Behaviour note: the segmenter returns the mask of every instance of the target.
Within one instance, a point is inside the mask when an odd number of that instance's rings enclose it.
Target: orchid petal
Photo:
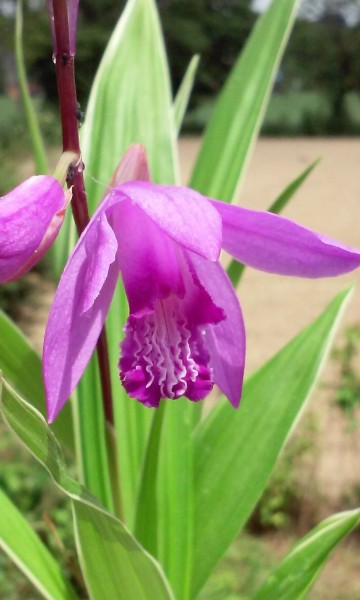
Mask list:
[[[115,261],[117,246],[114,234],[107,221],[106,215],[102,214],[90,223],[83,233],[64,271],[58,286],[50,312],[45,335],[43,354],[43,366],[49,423],[53,421],[80,379],[96,345],[108,311],[115,288],[118,274],[118,268]]]
[[[28,271],[33,265],[37,263],[55,239],[62,223],[69,198],[64,192],[58,181],[51,177],[45,176],[35,176],[27,180],[10,192],[0,200],[0,282],[4,283],[18,278]]]
[[[207,199],[199,193],[184,187],[164,186],[145,182],[137,181],[124,184],[114,189],[113,194],[121,200],[123,194],[141,208],[160,229],[176,242],[205,258],[214,261],[218,259],[221,247],[221,220],[218,213]]]
[[[129,181],[150,181],[150,173],[145,148],[139,144],[132,144],[120,161],[114,173],[110,183],[110,187],[118,186]]]
[[[179,261],[179,250],[176,243],[171,240],[139,207],[128,200],[123,200],[111,214],[110,218],[118,240],[118,250],[117,260],[120,269],[129,303],[131,314],[140,314],[154,309],[156,301],[167,297],[172,293],[183,297],[185,292]]]
[[[66,0],[67,8],[68,20],[69,32],[70,52],[74,55],[76,51],[76,37],[77,23],[79,0]],[[53,3],[54,0],[46,0],[49,18],[51,32],[53,44],[54,53],[56,53],[57,49],[55,30],[54,16]]]
[[[244,323],[240,306],[231,282],[219,263],[211,263],[192,253],[188,253],[192,266],[203,286],[210,296],[215,305],[222,308],[226,318],[215,325],[209,325],[205,330],[207,348],[211,358],[210,363],[213,369],[214,381],[229,400],[234,407],[238,407],[241,397],[245,360],[245,350],[246,340]]]
[[[212,201],[213,206],[218,210],[223,222],[223,248],[231,254],[238,260],[257,269],[272,273],[313,278],[334,276],[351,271],[360,265],[360,251],[351,248],[323,235],[316,233],[285,218],[271,213],[246,209],[216,201]]]

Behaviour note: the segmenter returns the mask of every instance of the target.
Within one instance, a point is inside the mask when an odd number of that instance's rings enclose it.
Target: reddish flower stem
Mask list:
[[[78,106],[76,94],[74,61],[75,57],[70,48],[67,7],[66,0],[53,0],[54,18],[57,51],[54,55],[55,61],[62,130],[63,151],[73,151],[78,155],[79,161],[68,176],[67,183],[68,187],[72,187],[72,212],[79,236],[90,221],[83,175],[83,165],[81,157],[78,128]],[[108,348],[106,332],[104,327],[98,341],[97,350],[102,392],[104,413],[107,421],[113,424],[113,410]]]

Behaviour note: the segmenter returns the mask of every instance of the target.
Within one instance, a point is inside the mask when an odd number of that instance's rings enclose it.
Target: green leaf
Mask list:
[[[129,0],[123,13],[111,37],[97,72],[91,92],[84,125],[82,129],[82,151],[86,167],[85,174],[86,185],[90,206],[93,212],[104,192],[121,157],[132,143],[142,143],[147,151],[153,181],[170,184],[174,183],[177,167],[173,110],[168,69],[161,29],[155,3],[151,0]]]
[[[279,214],[285,207],[292,197],[305,181],[314,169],[319,163],[320,159],[317,159],[289,184],[268,209],[268,211],[275,214]]]
[[[304,182],[319,162],[320,159],[318,159],[304,170],[297,178],[292,181],[271,205],[268,210],[270,213],[278,214],[282,211],[299,188]],[[227,272],[234,286],[237,287],[245,269],[245,265],[233,259],[228,266]]]
[[[144,459],[142,474],[140,481],[139,492],[136,509],[135,530],[135,536],[140,542],[153,556],[157,556],[158,552],[158,517],[157,494],[158,466],[159,462],[160,444],[165,406],[162,402],[156,411],[153,418]],[[148,519],[148,507],[151,507],[152,518]]]
[[[248,379],[244,387],[242,403],[236,412],[225,399],[218,403],[209,415],[198,427],[195,438],[195,507],[196,545],[193,595],[197,593],[208,577],[217,562],[244,525],[254,509],[263,491],[280,452],[306,401],[322,366],[344,305],[349,296],[349,289],[338,294],[321,316],[299,334],[257,372]]]
[[[113,33],[97,72],[90,96],[85,124],[82,129],[82,151],[86,167],[85,178],[90,207],[92,212],[106,190],[114,170],[123,154],[132,143],[142,143],[147,151],[153,181],[164,183],[175,183],[177,170],[176,135],[167,61],[155,2],[151,0],[129,0],[123,13]],[[128,314],[126,297],[121,283],[119,283],[107,321],[116,436],[118,447],[118,462],[121,475],[121,489],[124,517],[129,525],[133,524],[139,478],[152,415],[151,411],[128,397],[120,386],[118,372],[119,348],[123,327]],[[86,423],[94,418],[92,407],[86,406],[86,397],[79,388],[80,403],[85,403],[82,414],[87,413]],[[88,437],[88,443],[92,444],[92,434],[84,431],[83,435]]]
[[[178,134],[180,132],[183,120],[187,107],[193,86],[195,77],[198,67],[200,58],[199,55],[194,55],[189,64],[174,101],[175,125]]]
[[[81,380],[73,396],[75,404],[75,409],[77,430],[80,434],[77,439],[77,462],[81,476],[81,481],[85,483],[88,488],[102,503],[109,511],[114,512],[114,504],[110,474],[110,461],[109,450],[106,439],[106,426],[102,402],[102,395],[97,356],[95,352],[90,362],[85,375]]]
[[[163,566],[178,600],[190,598],[194,543],[193,530],[193,449],[191,441],[191,435],[193,428],[193,415],[191,411],[191,405],[187,399],[180,399],[173,403],[162,403],[154,416],[147,446],[137,505],[136,524],[135,532],[139,540],[150,553],[158,558]],[[151,505],[151,520],[147,515]]]
[[[56,561],[16,507],[0,488],[0,546],[43,596],[49,600],[75,600],[77,597],[74,591],[64,577],[59,566]]]
[[[145,552],[120,521],[105,510],[99,502],[81,485],[67,474],[66,468],[62,451],[54,435],[39,412],[19,396],[4,380],[1,402],[1,412],[6,422],[35,457],[48,471],[60,490],[71,499],[74,513],[76,540],[82,571],[92,600],[114,599],[124,600],[172,600],[173,596],[159,566],[153,558]]]
[[[17,326],[0,310],[0,369],[4,376],[19,393],[30,402],[44,415],[46,414],[44,389],[42,375],[41,359]],[[56,421],[51,428],[68,450],[72,453],[74,452],[74,443],[72,417],[70,404],[68,404],[61,413]]]
[[[254,141],[259,130],[277,69],[294,20],[297,0],[273,0],[268,10],[260,16],[244,49],[234,66],[217,102],[204,139],[193,173],[190,185],[205,195],[231,202],[235,194],[246,165]]]
[[[339,542],[351,532],[360,522],[360,509],[344,512],[333,515],[322,522],[299,542],[295,546],[275,570],[255,596],[253,600],[299,600],[305,596],[320,573],[330,554]]]
[[[194,425],[194,418],[198,413],[196,405],[184,397],[174,402],[167,400],[165,407],[165,414],[160,445],[157,485],[158,509],[158,552],[157,556],[167,575],[174,591],[177,600],[186,600],[191,597],[191,586],[194,546],[193,465],[193,446],[191,436]]]

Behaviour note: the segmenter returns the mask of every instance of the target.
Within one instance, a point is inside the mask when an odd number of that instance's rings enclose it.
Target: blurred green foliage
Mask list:
[[[346,109],[346,98],[350,92],[360,92],[360,57],[359,53],[360,41],[360,22],[351,27],[345,25],[345,21],[339,13],[325,13],[322,19],[316,23],[300,19],[296,25],[286,53],[283,68],[285,73],[291,75],[291,87],[302,91],[307,90],[315,90],[326,96],[330,110],[327,116],[327,132],[331,134],[351,133],[352,124],[349,113]],[[349,6],[356,3],[348,2]]]
[[[295,27],[277,79],[274,97],[270,105],[263,130],[264,134],[289,135],[360,134],[360,23],[355,21],[350,26],[345,23],[344,9],[356,8],[359,0],[326,0],[328,2],[304,4]],[[170,61],[173,89],[177,90],[191,57],[198,52],[201,58],[186,125],[191,130],[201,130],[208,120],[214,100],[245,41],[256,19],[251,0],[157,0]],[[77,81],[79,101],[85,106],[95,72],[102,53],[114,25],[124,5],[124,0],[82,0],[80,5],[77,47]],[[46,94],[46,100],[55,107],[57,102],[55,73],[51,58],[52,50],[47,15],[42,3],[27,0],[25,8],[25,23],[24,40],[27,65],[35,96]],[[13,58],[13,18],[0,15],[0,93],[4,93],[15,80]],[[15,110],[8,107],[0,111],[0,141],[3,133],[1,123],[6,120],[6,111]],[[4,138],[13,130],[9,125]],[[313,16],[319,20],[305,20]]]
[[[316,507],[319,499],[319,492],[312,481],[310,495],[305,480],[311,463],[317,454],[318,428],[317,420],[314,414],[308,414],[302,423],[299,431],[294,434],[287,444],[272,474],[267,487],[248,525],[250,531],[258,534],[273,530],[293,529],[297,527],[300,531],[305,526],[305,530],[317,523]]]
[[[0,487],[21,511],[62,566],[66,574],[76,585],[78,573],[72,527],[72,521],[70,508],[64,498],[51,482],[47,473],[14,438],[13,434],[8,431],[4,424],[0,421],[0,454],[1,458]],[[9,558],[0,550],[0,600],[38,600],[42,598]]]
[[[359,367],[360,363],[360,325],[353,325],[346,329],[342,345],[333,352],[333,356],[338,363],[340,370],[340,380],[335,389],[335,403],[344,413],[348,421],[350,430],[358,429],[359,425],[358,411],[360,404],[360,371]]]

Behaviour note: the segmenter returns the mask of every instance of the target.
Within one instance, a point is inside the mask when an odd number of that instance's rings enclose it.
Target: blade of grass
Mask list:
[[[301,540],[294,547],[275,569],[267,581],[255,595],[253,600],[274,600],[302,600],[315,582],[331,553],[335,548],[360,522],[360,509],[354,510],[335,514],[323,521]],[[339,572],[342,567],[338,565]]]
[[[273,0],[269,8],[259,17],[242,53],[234,66],[218,99],[204,138],[193,172],[190,185],[205,195],[229,202],[233,200],[245,169],[254,141],[259,130],[278,67],[294,20],[298,0]]]
[[[281,450],[297,420],[313,387],[326,356],[344,308],[349,298],[351,290],[347,289],[337,295],[324,312],[247,380],[244,387],[242,402],[237,412],[226,400],[218,402],[207,418],[200,423],[195,433],[195,526],[196,535],[193,595],[196,595],[229,545],[245,524],[258,502]]]
[[[312,172],[319,163],[321,159],[317,159],[289,184],[278,197],[271,205],[267,211],[272,213],[277,214],[281,213],[286,206],[290,200]]]
[[[179,134],[192,90],[199,63],[200,57],[199,55],[194,55],[189,64],[174,101],[175,124],[176,132]]]
[[[46,152],[41,132],[35,109],[31,99],[27,82],[23,49],[23,4],[22,0],[17,0],[16,9],[15,42],[15,52],[17,73],[21,96],[23,103],[26,118],[33,151],[37,174],[46,174],[48,171],[48,164],[46,156]]]
[[[44,387],[42,376],[42,369],[40,357],[20,330],[1,310],[0,313],[0,369],[5,377],[17,391],[29,401],[44,415],[46,414]],[[74,454],[74,435],[72,417],[70,404],[67,404],[56,421],[50,427],[59,438],[66,449],[70,454]]]
[[[65,578],[57,562],[20,512],[0,488],[0,546],[46,600],[76,600],[77,595]]]

